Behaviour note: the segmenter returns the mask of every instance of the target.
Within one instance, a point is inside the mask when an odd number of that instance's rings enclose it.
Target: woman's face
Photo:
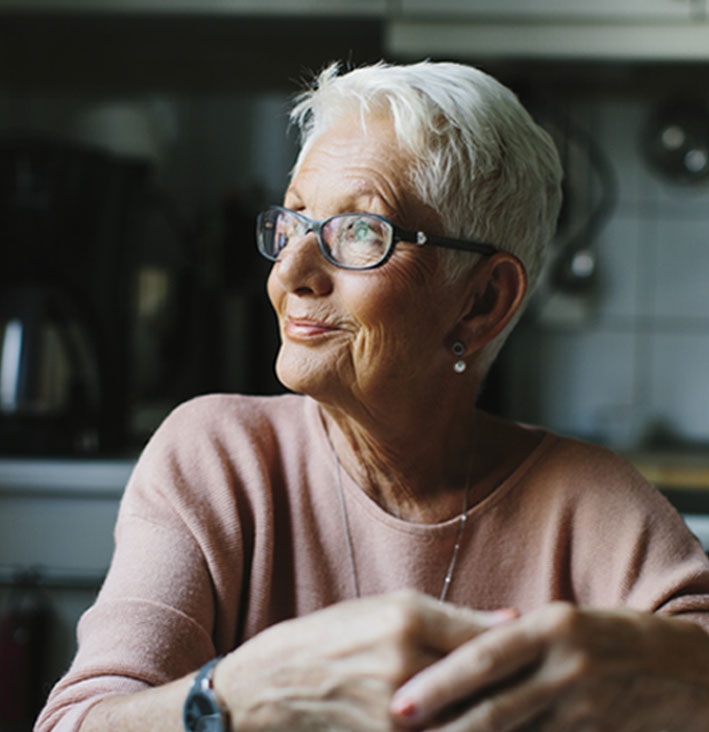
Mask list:
[[[279,321],[282,344],[275,367],[279,378],[289,389],[345,409],[354,400],[365,408],[394,403],[421,388],[434,389],[442,368],[452,373],[451,331],[460,315],[460,289],[445,284],[435,248],[400,242],[390,260],[380,268],[366,271],[350,271],[335,267],[323,258],[313,233],[296,242],[291,242],[271,271],[267,290]],[[437,215],[416,201],[407,183],[407,157],[399,150],[391,122],[385,118],[369,118],[366,133],[357,120],[341,122],[318,138],[296,172],[285,196],[284,205],[315,220],[345,212],[377,213],[408,229],[438,233],[442,230]]]

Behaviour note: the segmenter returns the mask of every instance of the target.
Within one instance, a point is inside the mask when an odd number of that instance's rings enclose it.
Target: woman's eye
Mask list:
[[[371,237],[373,233],[371,228],[368,223],[362,221],[355,223],[353,230],[352,235],[355,239],[360,241],[367,240]]]
[[[383,238],[381,233],[376,225],[377,222],[373,222],[362,218],[360,219],[354,219],[347,224],[345,235],[348,241],[355,243],[374,245],[379,245]]]

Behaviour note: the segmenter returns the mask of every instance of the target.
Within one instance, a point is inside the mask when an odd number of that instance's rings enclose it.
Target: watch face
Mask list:
[[[199,720],[202,716],[212,715],[220,711],[214,701],[213,697],[209,692],[205,693],[200,690],[195,690],[189,697],[185,709],[185,717],[195,722]]]
[[[216,703],[211,692],[205,693],[198,690],[191,694],[186,703],[184,711],[184,722],[187,732],[229,732],[226,723],[225,714]]]
[[[184,705],[183,714],[184,727],[187,732],[228,732],[229,727],[226,713],[219,705],[211,686],[211,672],[218,659],[215,659],[200,670],[191,688]]]

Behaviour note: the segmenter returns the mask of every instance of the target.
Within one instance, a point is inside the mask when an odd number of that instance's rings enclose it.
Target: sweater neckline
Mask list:
[[[360,487],[343,468],[342,473],[342,487],[347,499],[352,501],[356,510],[360,510],[379,523],[399,532],[424,536],[441,536],[457,531],[460,516],[457,515],[438,523],[418,523],[399,518],[387,512]],[[537,445],[496,488],[468,509],[467,514],[468,520],[474,520],[491,509],[511,493],[522,479],[559,439],[555,434],[537,427],[518,425],[524,429],[536,430],[542,432],[542,438]],[[335,455],[324,422],[320,408],[316,400],[306,396],[306,410],[313,427],[321,453],[326,461],[332,480],[331,487],[334,494],[337,484],[337,469]]]

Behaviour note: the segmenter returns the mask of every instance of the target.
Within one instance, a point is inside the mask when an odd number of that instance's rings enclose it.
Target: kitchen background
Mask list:
[[[252,218],[262,206],[280,199],[297,144],[287,128],[287,105],[301,78],[335,58],[354,65],[372,60],[459,59],[478,64],[512,86],[557,141],[566,166],[566,193],[553,262],[532,306],[505,349],[481,397],[488,409],[608,445],[627,454],[678,506],[706,545],[709,508],[709,286],[709,25],[706,0],[609,0],[592,4],[557,0],[441,0],[435,4],[421,0],[133,0],[129,2],[81,0],[0,0],[0,731],[27,730],[37,705],[73,656],[75,621],[94,596],[112,554],[111,529],[123,486],[143,442],[173,405],[195,394],[218,389],[267,394],[280,390],[271,372],[277,333],[263,290],[267,267],[254,251]]]

